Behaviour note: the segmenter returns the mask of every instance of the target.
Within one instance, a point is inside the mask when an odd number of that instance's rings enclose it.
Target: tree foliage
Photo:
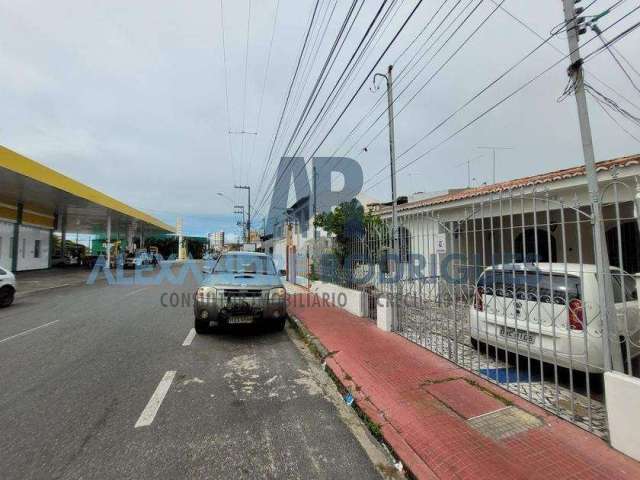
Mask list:
[[[336,244],[334,248],[334,252],[339,261],[340,265],[344,265],[344,261],[349,253],[349,245],[355,240],[363,239],[367,232],[383,224],[381,219],[377,216],[365,211],[363,207],[357,199],[353,199],[348,202],[344,202],[339,205],[332,211],[319,214],[314,218],[314,226],[323,229],[335,238]]]

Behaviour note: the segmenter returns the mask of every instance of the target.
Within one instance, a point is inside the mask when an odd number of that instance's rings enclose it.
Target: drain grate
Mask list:
[[[516,407],[511,406],[472,418],[466,421],[470,426],[484,435],[496,441],[524,432],[530,429],[542,426],[543,422],[538,418]]]

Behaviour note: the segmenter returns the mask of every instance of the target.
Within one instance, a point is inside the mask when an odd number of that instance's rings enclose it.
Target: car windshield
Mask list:
[[[271,258],[267,256],[263,256],[243,254],[235,255],[223,255],[216,264],[213,273],[242,273],[268,275],[276,275],[275,267]]]

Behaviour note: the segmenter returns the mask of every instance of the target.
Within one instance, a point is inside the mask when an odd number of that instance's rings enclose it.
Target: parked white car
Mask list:
[[[8,270],[0,266],[0,308],[6,307],[10,306],[13,302],[15,296],[16,288],[16,283],[15,276]]]
[[[592,373],[602,373],[604,364],[602,349],[602,327],[596,268],[594,265],[564,264],[539,263],[535,264],[511,264],[499,265],[485,269],[476,284],[470,318],[470,334],[473,345],[477,346],[478,342],[496,347],[501,350],[526,356],[559,366]],[[640,354],[640,313],[635,278],[622,270],[611,266],[618,331],[623,345],[623,355],[631,355],[632,359]]]

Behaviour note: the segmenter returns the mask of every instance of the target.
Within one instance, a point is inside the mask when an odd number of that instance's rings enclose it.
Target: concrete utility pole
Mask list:
[[[577,105],[583,151],[594,225],[594,236],[596,265],[599,276],[599,297],[603,331],[603,351],[605,371],[613,370],[623,372],[623,366],[621,348],[618,335],[616,321],[617,317],[615,309],[608,253],[606,243],[600,195],[595,164],[595,156],[594,152],[584,84],[583,63],[579,50],[579,34],[584,32],[584,17],[580,17],[581,9],[575,9],[575,0],[563,0],[565,23],[570,54],[571,64],[568,69],[568,75],[573,79],[575,96]]]
[[[481,146],[476,148],[483,149],[492,150],[492,184],[496,184],[496,150],[509,150],[514,148],[510,146]]]
[[[234,213],[237,214],[241,214],[242,216],[242,229],[243,241],[246,241],[247,236],[246,230],[245,213],[244,206],[242,205],[234,205]]]
[[[392,251],[395,260],[399,262],[398,251],[397,205],[396,176],[395,136],[394,129],[393,89],[393,80],[392,73],[393,65],[388,66],[387,74],[376,73],[373,78],[375,87],[375,80],[378,76],[382,77],[386,80],[388,107],[389,141],[390,159],[391,186],[392,204]],[[394,299],[393,304],[393,327],[397,328],[398,317],[397,304],[398,299]]]
[[[312,168],[312,174],[313,196],[313,219],[314,223],[313,228],[313,237],[314,241],[317,240],[317,229],[315,225],[315,218],[317,214],[317,205],[316,178],[317,174],[315,164]]]
[[[247,218],[246,223],[247,221],[247,242],[251,242],[251,193],[250,195],[251,190],[250,186],[234,185],[234,188],[247,190],[248,194],[248,199]]]

